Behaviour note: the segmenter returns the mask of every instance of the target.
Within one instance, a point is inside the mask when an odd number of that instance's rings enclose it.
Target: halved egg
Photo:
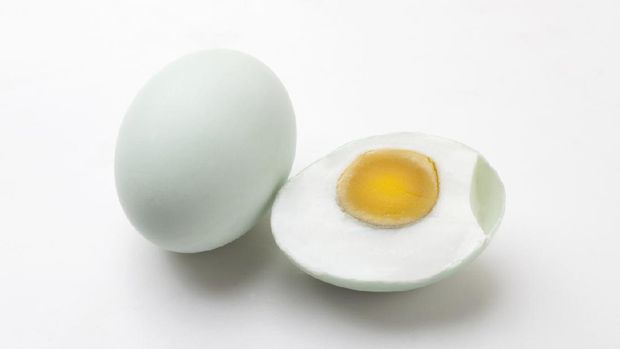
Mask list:
[[[367,291],[402,291],[424,286],[452,273],[479,254],[487,244],[500,223],[504,210],[505,193],[503,185],[496,172],[478,152],[458,142],[438,137],[416,133],[396,133],[362,139],[347,144],[309,166],[293,178],[280,190],[272,209],[271,224],[276,243],[292,262],[309,274],[323,281],[346,288]]]

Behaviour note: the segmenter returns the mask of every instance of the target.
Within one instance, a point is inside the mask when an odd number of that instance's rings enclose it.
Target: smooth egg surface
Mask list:
[[[260,61],[246,54],[230,50],[206,50],[187,55],[171,63],[149,80],[134,99],[125,116],[118,137],[115,156],[115,176],[118,195],[124,211],[134,227],[149,240],[165,249],[180,252],[199,252],[219,247],[239,237],[251,228],[268,207],[276,191],[287,178],[294,158],[296,133],[294,112],[286,90],[274,73]]]
[[[398,133],[371,137],[351,142],[312,164],[290,180],[280,191],[272,209],[271,221],[273,234],[278,245],[293,263],[312,276],[337,286],[366,291],[401,291],[423,286],[447,276],[478,255],[487,244],[498,226],[504,211],[504,187],[497,174],[478,152],[460,143],[448,139],[416,133]]]

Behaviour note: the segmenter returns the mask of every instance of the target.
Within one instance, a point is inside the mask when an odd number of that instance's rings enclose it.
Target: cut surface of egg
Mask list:
[[[276,242],[293,263],[309,274],[323,281],[346,288],[367,291],[402,291],[424,286],[451,274],[479,254],[489,241],[497,228],[503,215],[505,195],[503,185],[496,172],[478,152],[458,142],[438,137],[416,133],[395,133],[367,138],[349,143],[311,165],[290,180],[280,191],[272,208],[271,225]]]
[[[285,88],[273,72],[261,62],[246,54],[230,50],[204,50],[182,57],[168,65],[147,82],[132,102],[125,116],[118,137],[115,156],[115,173],[117,192],[124,211],[135,228],[150,241],[165,249],[178,252],[200,252],[221,246],[237,238],[250,229],[269,206],[278,188],[287,178],[294,158],[296,133],[293,109]]]

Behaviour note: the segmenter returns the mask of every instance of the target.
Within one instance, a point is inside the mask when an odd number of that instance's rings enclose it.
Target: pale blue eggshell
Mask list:
[[[124,211],[134,227],[148,239],[164,249],[180,252],[199,252],[219,247],[239,237],[251,228],[268,207],[276,191],[287,178],[294,158],[296,133],[294,112],[287,92],[282,83],[268,67],[251,56],[233,50],[205,50],[185,56],[171,63],[149,80],[132,102],[123,121],[118,137],[115,156],[115,176],[118,195]]]

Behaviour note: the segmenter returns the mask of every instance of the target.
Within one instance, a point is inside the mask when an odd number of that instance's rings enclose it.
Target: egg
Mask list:
[[[277,190],[287,178],[294,158],[296,135],[294,111],[285,87],[271,70],[258,60],[244,53],[224,49],[200,51],[180,58],[166,66],[144,85],[131,104],[123,120],[118,137],[115,155],[115,175],[117,191],[122,208],[132,225],[149,240],[167,250],[179,252],[198,252],[213,249],[234,240],[249,230],[270,205]]]
[[[355,290],[370,291],[402,291],[424,286],[450,275],[478,255],[487,245],[500,223],[504,210],[505,194],[503,185],[497,173],[477,151],[456,141],[418,133],[395,133],[358,140],[345,145],[307,167],[282,187],[273,205],[271,219],[272,231],[277,244],[293,263],[311,276],[331,284]]]

